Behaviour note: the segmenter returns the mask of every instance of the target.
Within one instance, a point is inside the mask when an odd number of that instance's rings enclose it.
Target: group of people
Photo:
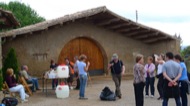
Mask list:
[[[79,58],[79,60],[77,56],[75,58],[74,56],[75,62],[75,64],[69,61],[69,60],[67,57],[65,60],[66,65],[69,67],[69,78],[67,79],[67,83],[71,89],[74,75],[75,73],[77,80],[77,84],[75,89],[79,90],[79,98],[80,100],[84,100],[88,99],[85,95],[85,90],[87,82],[88,77],[87,74],[90,64],[90,62],[87,62],[87,65],[86,62],[87,56],[82,54]],[[29,96],[25,91],[25,89],[23,85],[17,83],[16,76],[15,77],[14,71],[12,68],[8,68],[6,72],[6,76],[5,81],[6,81],[9,88],[10,92],[19,92],[21,98],[21,102],[23,103],[29,101],[26,99],[30,97]],[[21,67],[21,71],[19,72],[19,76],[25,77],[24,78],[28,84],[32,84],[31,90],[34,92],[37,90],[41,90],[39,88],[38,79],[34,77],[31,77],[28,71],[28,66],[24,65]],[[53,61],[51,61],[50,68],[50,69],[55,70],[58,65]],[[52,86],[53,90],[58,84],[58,80],[57,79],[53,79],[52,82]]]
[[[65,66],[66,64],[69,68],[69,78],[67,78],[66,82],[71,90],[72,89],[73,89],[72,85],[74,77],[76,77],[76,80],[77,84],[75,88],[77,90],[79,90],[79,99],[81,100],[85,100],[89,98],[85,97],[85,90],[88,77],[87,74],[90,64],[90,62],[87,62],[87,65],[86,62],[87,56],[83,54],[79,56],[79,59],[78,56],[76,56],[74,57],[75,63],[71,62],[68,58],[65,58]],[[52,60],[50,65],[50,69],[52,70],[56,70],[56,68],[58,65]],[[52,89],[53,89],[58,85],[58,81],[57,79],[53,79],[52,82]]]
[[[72,86],[74,79],[75,76],[76,78],[77,84],[75,88],[77,90],[79,90],[80,84],[78,70],[77,63],[78,65],[79,59],[78,61],[78,56],[75,56],[74,59],[75,63],[72,62],[68,59],[70,58],[65,58],[65,63],[63,64],[69,67],[69,78],[66,79],[65,83],[67,83],[70,89],[73,89],[73,84]],[[57,64],[52,60],[51,59],[50,66],[50,72],[53,71],[55,71],[58,66],[58,64]],[[54,91],[56,86],[57,88],[58,83],[58,79],[53,79],[52,82],[52,88]]]
[[[149,86],[151,94],[150,97],[154,97],[155,88],[154,87],[155,77],[159,78],[158,79],[158,83],[157,86],[160,97],[159,96],[158,100],[163,100],[162,106],[168,106],[168,102],[169,98],[175,98],[176,104],[176,106],[188,106],[188,98],[187,100],[188,87],[189,79],[188,81],[187,69],[185,63],[184,63],[182,58],[179,54],[174,56],[172,52],[167,52],[164,59],[164,55],[162,54],[159,56],[149,56],[147,60],[147,63],[144,67],[144,60],[143,55],[140,54],[136,56],[136,63],[133,70],[134,74],[134,88],[135,96],[136,106],[143,106],[144,104],[144,87],[145,89],[145,97],[149,97]],[[154,62],[154,57],[155,59],[155,65]]]
[[[8,68],[6,72],[6,76],[5,80],[9,88],[10,92],[19,92],[21,99],[22,104],[23,102],[27,102],[28,101],[27,98],[29,98],[29,95],[26,93],[24,88],[23,85],[19,84],[18,83],[16,79],[16,77],[14,73],[14,70],[12,68]],[[21,67],[21,71],[19,73],[19,77],[24,77],[24,78],[28,84],[32,84],[31,90],[34,92],[37,90],[40,90],[39,87],[38,83],[38,79],[30,76],[30,75],[28,71],[28,66],[24,65]]]
[[[67,58],[65,58],[65,64],[63,65],[67,65],[69,68],[69,79],[68,77],[66,82],[71,90],[72,89],[74,88],[72,86],[74,75],[76,72],[74,70],[74,63],[72,62]],[[52,60],[51,59],[50,66],[50,72],[53,71],[55,71],[58,65],[59,64],[57,64]],[[52,88],[54,91],[56,86],[57,88],[58,83],[58,79],[53,79],[52,82]]]
[[[158,56],[149,56],[147,59],[147,64],[144,65],[144,59],[143,55],[139,54],[137,55],[135,60],[136,62],[133,69],[134,77],[134,90],[135,96],[136,106],[144,106],[144,97],[154,97],[155,93],[155,89],[154,85],[156,76],[158,80],[157,88],[160,96],[159,96],[158,100],[163,100],[162,106],[167,106],[169,98],[175,98],[176,104],[178,106],[187,106],[188,104],[187,94],[188,90],[188,78],[186,65],[180,55],[176,55],[174,56],[172,52],[168,52],[165,56],[162,54]],[[77,84],[76,89],[79,89],[79,99],[84,100],[89,99],[85,95],[85,90],[88,78],[87,73],[90,65],[90,61],[86,63],[87,56],[82,54],[78,60],[78,56],[74,57],[75,63],[72,63],[67,57],[65,60],[66,65],[69,67],[69,77],[66,81],[71,89],[73,81],[74,73],[77,79]],[[117,54],[113,54],[112,58],[108,65],[108,70],[111,70],[112,78],[115,84],[116,89],[115,92],[116,97],[120,99],[122,98],[121,89],[120,90],[122,76],[125,72],[125,67],[123,63],[119,58]],[[9,87],[11,92],[19,92],[22,102],[26,102],[29,95],[26,94],[23,86],[18,84],[12,68],[8,68],[7,71],[6,81]],[[24,77],[28,83],[33,83],[32,91],[39,90],[38,79],[30,76],[28,72],[28,68],[25,64],[21,68],[20,75]],[[52,82],[52,86],[53,90],[58,84],[58,80],[53,78]],[[50,69],[54,70],[57,66],[57,64],[51,60]],[[145,96],[144,93],[144,87],[145,89]],[[149,93],[149,87],[150,89],[150,96]]]

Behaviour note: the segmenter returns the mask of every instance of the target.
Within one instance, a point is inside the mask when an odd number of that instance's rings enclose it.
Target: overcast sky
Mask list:
[[[189,9],[190,11],[190,5],[189,7],[190,1],[188,0],[0,0],[1,2],[5,2],[7,3],[10,1],[19,1],[23,3],[27,4],[35,10],[36,10],[39,15],[42,16],[47,19],[47,20],[56,18],[69,14],[84,10],[101,6],[105,6],[112,11],[124,17],[135,21],[135,12],[137,9],[138,13],[138,22],[143,24],[160,30],[170,34],[173,35],[176,33],[177,35],[180,34],[183,40],[183,42],[182,46],[185,46],[190,45],[190,14]]]

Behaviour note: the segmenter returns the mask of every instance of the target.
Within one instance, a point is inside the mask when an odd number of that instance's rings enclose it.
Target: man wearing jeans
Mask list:
[[[22,75],[27,82],[28,83],[30,84],[31,82],[33,84],[32,88],[32,92],[36,91],[35,90],[36,87],[36,90],[41,90],[39,88],[38,79],[34,77],[31,77],[28,73],[28,66],[27,65],[23,65],[21,68],[20,75],[21,73],[21,77]],[[34,87],[35,87],[35,88],[34,89]]]
[[[118,98],[121,99],[121,95],[122,96],[120,88],[121,84],[121,78],[123,73],[124,75],[125,67],[126,66],[124,66],[122,61],[118,59],[118,55],[115,53],[114,55],[113,53],[112,60],[109,64],[108,66],[108,70],[110,70],[111,68],[112,78],[115,84],[116,88],[115,93]]]
[[[176,106],[181,106],[180,98],[179,93],[178,81],[181,76],[181,68],[179,64],[173,60],[174,56],[173,57],[173,53],[169,52],[167,53],[166,54],[166,62],[163,66],[163,75],[165,79],[164,80],[164,90],[163,88],[164,95],[163,102],[163,106],[168,106],[168,102],[169,98],[175,98],[176,104]]]

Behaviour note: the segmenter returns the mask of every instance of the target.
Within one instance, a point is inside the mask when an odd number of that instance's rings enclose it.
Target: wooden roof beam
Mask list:
[[[142,39],[147,38],[151,36],[155,36],[154,35],[156,36],[160,33],[158,32],[155,33],[154,31],[153,33],[149,33],[139,34],[139,36],[135,36],[132,38],[138,39]]]
[[[124,28],[116,30],[114,31],[123,33],[128,32],[133,30],[137,30],[141,28],[139,27],[135,27],[137,26],[130,28],[125,27],[127,28]]]
[[[106,28],[111,29],[115,29],[123,27],[129,25],[125,23],[121,24],[119,24],[108,27]]]
[[[131,22],[126,23],[124,22],[125,23],[120,24],[122,23],[114,25],[113,25],[109,27],[106,28],[110,29],[114,29],[115,30],[126,26],[126,27],[132,24]]]
[[[165,37],[156,37],[151,39],[145,40],[142,41],[145,43],[151,43],[161,40],[165,40],[169,37],[163,36]]]
[[[116,22],[120,20],[119,18],[115,18],[108,20],[103,20],[102,22],[94,23],[99,26],[104,26],[110,24],[114,22]]]
[[[132,31],[130,30],[132,29],[126,28],[122,29],[115,30],[115,31],[120,33]]]
[[[126,33],[126,36],[130,37],[128,36],[140,35],[142,33],[146,33],[150,31],[151,30],[142,30],[140,31],[134,31],[130,33]]]
[[[132,38],[138,39],[147,38],[149,36],[145,34],[142,35],[136,36],[135,36]]]

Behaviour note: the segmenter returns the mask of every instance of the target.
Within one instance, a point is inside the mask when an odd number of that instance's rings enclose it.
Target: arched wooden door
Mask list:
[[[96,75],[103,74],[104,66],[104,59],[102,53],[100,49],[93,40],[91,40],[87,38],[78,38],[74,39],[67,43],[62,50],[59,57],[58,62],[59,64],[64,63],[64,59],[67,57],[68,58],[72,61],[74,61],[74,57],[77,56],[79,56],[81,54],[85,54],[87,57],[87,62],[88,60],[91,64],[89,68],[89,73],[92,75]]]

